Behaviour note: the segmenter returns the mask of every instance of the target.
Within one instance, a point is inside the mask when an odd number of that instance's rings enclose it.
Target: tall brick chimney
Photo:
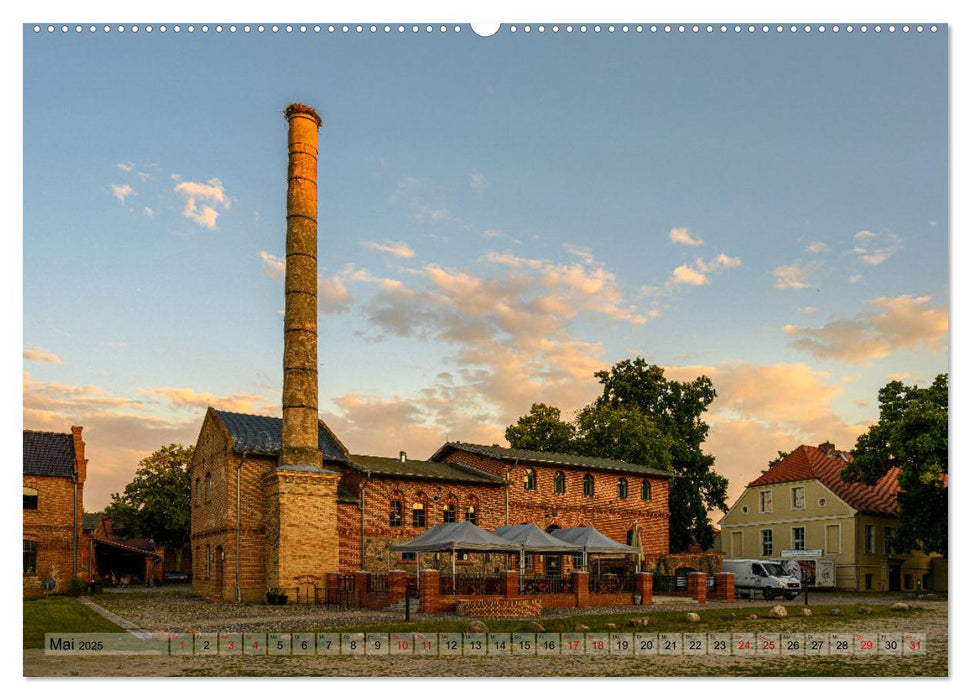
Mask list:
[[[283,411],[281,452],[276,469],[264,473],[263,494],[267,506],[265,523],[266,545],[264,566],[266,586],[286,592],[291,602],[310,601],[316,587],[323,588],[327,574],[339,570],[339,541],[337,529],[337,484],[341,473],[324,467],[318,443],[317,300],[317,174],[318,130],[323,122],[312,108],[301,104],[291,104],[284,113],[288,123],[288,167],[283,379]]]
[[[313,108],[300,104],[292,104],[283,112],[289,123],[285,295],[282,408],[283,412],[282,447],[279,462],[281,469],[290,466],[321,466],[321,454],[318,448],[317,295],[317,177],[318,131],[322,121]]]

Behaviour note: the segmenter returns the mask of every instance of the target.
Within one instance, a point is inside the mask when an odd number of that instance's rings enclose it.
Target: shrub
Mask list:
[[[69,581],[68,590],[69,595],[76,597],[82,594],[85,590],[85,582],[78,576],[72,576]]]

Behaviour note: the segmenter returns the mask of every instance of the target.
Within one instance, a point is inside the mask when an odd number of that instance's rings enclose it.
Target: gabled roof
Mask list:
[[[896,516],[898,512],[897,501],[899,468],[893,468],[872,487],[859,482],[847,482],[842,480],[840,473],[852,460],[852,455],[844,451],[834,450],[828,452],[814,446],[802,445],[795,449],[786,457],[747,486],[754,487],[804,480],[818,480],[848,505],[859,512],[891,516]]]
[[[443,523],[433,526],[417,537],[406,542],[393,544],[388,548],[393,551],[418,552],[476,551],[519,552],[520,545],[497,536],[467,521],[451,523]]]
[[[84,513],[82,519],[82,530],[85,532],[90,532],[96,529],[102,515],[101,511],[94,513]]]
[[[236,454],[244,452],[267,455],[280,455],[282,439],[282,418],[230,412],[212,409],[214,413],[228,430],[233,442],[233,450]],[[347,450],[328,427],[318,419],[318,446],[325,461],[347,462]]]
[[[528,450],[481,445],[459,442],[447,442],[430,459],[437,462],[449,449],[456,449],[504,461],[518,461],[548,464],[554,466],[577,467],[626,473],[654,476],[662,478],[671,478],[672,474],[658,469],[617,460],[583,456],[573,454]]]
[[[27,430],[23,430],[23,474],[66,477],[74,476],[75,458],[74,439],[71,433],[59,433]]]
[[[375,475],[464,483],[472,483],[488,485],[500,485],[506,483],[502,478],[474,468],[459,464],[429,461],[413,460],[402,461],[398,459],[372,456],[350,455],[348,466],[361,471],[368,471]]]

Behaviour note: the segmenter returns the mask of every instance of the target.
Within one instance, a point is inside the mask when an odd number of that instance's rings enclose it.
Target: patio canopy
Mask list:
[[[575,551],[582,551],[589,554],[640,554],[640,550],[634,547],[619,543],[609,538],[590,525],[555,530],[551,533],[553,537],[576,547]]]
[[[520,552],[521,544],[499,537],[467,521],[466,522],[446,523],[435,525],[414,539],[398,544],[390,545],[388,549],[394,551],[413,552],[478,551],[489,552]]]
[[[502,538],[519,544],[525,552],[536,553],[561,553],[582,552],[582,547],[571,544],[558,539],[545,532],[534,524],[521,524],[498,527],[493,534]]]

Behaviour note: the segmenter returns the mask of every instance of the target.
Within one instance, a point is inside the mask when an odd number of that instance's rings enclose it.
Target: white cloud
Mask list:
[[[52,352],[38,346],[23,350],[23,357],[27,360],[34,362],[41,363],[63,364],[60,358]]]
[[[110,187],[112,194],[121,204],[125,204],[125,200],[132,195],[136,193],[131,186],[127,184],[119,185],[112,184]]]
[[[415,256],[414,252],[405,242],[393,241],[387,241],[380,243],[373,241],[367,241],[360,243],[364,248],[386,254],[401,258],[410,258]]]
[[[859,274],[854,274],[849,276],[848,280],[847,280],[849,284],[856,284],[863,280],[863,276]]]
[[[775,287],[779,289],[794,288],[809,288],[812,284],[810,277],[816,273],[819,268],[816,263],[811,263],[804,265],[797,263],[778,267],[772,270],[772,274],[775,279]]]
[[[666,283],[666,287],[669,291],[681,285],[698,286],[710,284],[708,274],[727,269],[739,267],[742,261],[739,257],[728,256],[724,253],[721,253],[707,262],[698,257],[693,263],[681,265],[674,269]]]
[[[830,247],[826,243],[819,241],[814,241],[809,243],[806,247],[806,251],[810,253],[817,254],[829,251]]]
[[[793,338],[789,343],[797,349],[806,351],[821,359],[835,359],[858,364],[867,364],[887,356],[897,349],[915,349],[920,344],[934,354],[947,347],[948,317],[946,308],[929,306],[930,296],[916,297],[909,294],[894,298],[881,297],[861,302],[874,310],[863,311],[852,319],[835,318],[820,328],[807,328],[790,325],[784,326],[784,331]]]
[[[701,246],[704,242],[700,237],[694,237],[687,228],[681,227],[673,227],[669,232],[669,238],[673,243],[693,247]]]
[[[126,162],[122,163],[116,163],[115,167],[125,172],[131,172],[134,168],[134,164],[130,162]]]
[[[143,213],[150,218],[154,216],[154,210],[151,208],[147,206],[143,208]]]
[[[477,172],[472,171],[469,175],[470,179],[470,187],[473,189],[480,189],[484,187],[486,183],[486,178],[484,174]]]
[[[217,228],[217,218],[219,214],[217,207],[228,210],[231,204],[231,199],[225,191],[222,183],[219,178],[212,178],[204,183],[188,181],[178,182],[173,191],[184,199],[183,216],[197,224],[198,226],[212,230]]]
[[[149,173],[143,172],[136,172],[136,176],[142,183],[147,182],[153,178]]]
[[[863,262],[875,266],[879,265],[902,249],[902,239],[899,235],[892,233],[876,233],[866,230],[861,230],[853,236],[855,244],[850,252]]]

